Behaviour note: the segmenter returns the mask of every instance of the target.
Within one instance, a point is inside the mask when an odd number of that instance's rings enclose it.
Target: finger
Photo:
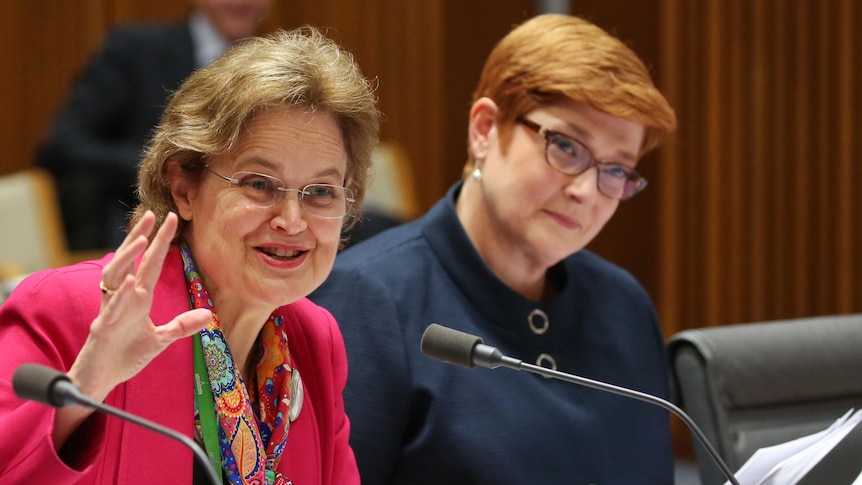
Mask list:
[[[156,331],[162,341],[166,346],[175,341],[192,335],[207,327],[212,321],[212,313],[210,310],[201,308],[187,311],[179,315],[166,324],[156,327]]]
[[[137,277],[139,285],[145,288],[153,288],[155,285],[160,275],[166,255],[178,227],[178,220],[176,214],[169,212],[149,247],[144,254],[141,264],[138,268]]]
[[[151,211],[147,211],[141,219],[130,231],[116,251],[114,257],[106,266],[103,271],[103,281],[110,287],[116,287],[119,283],[118,279],[123,275],[133,272],[135,259],[147,248],[147,237],[152,230],[155,223],[155,216]]]
[[[151,211],[147,211],[138,222],[134,225],[115,252],[119,253],[123,252],[127,247],[133,244],[142,237],[146,239],[152,231],[155,225],[156,219],[154,213]]]
[[[122,251],[115,253],[114,257],[106,264],[102,271],[102,282],[109,288],[116,289],[121,283],[126,275],[134,274],[134,263],[136,258],[145,251],[148,244],[147,240],[140,235],[137,240],[131,241],[124,247]]]
[[[126,275],[119,285],[114,290],[113,295],[103,294],[102,301],[102,308],[99,314],[100,320],[105,324],[111,324],[124,314],[124,308],[128,305],[130,300],[134,295],[135,279],[133,275]],[[105,286],[111,288],[106,281]]]

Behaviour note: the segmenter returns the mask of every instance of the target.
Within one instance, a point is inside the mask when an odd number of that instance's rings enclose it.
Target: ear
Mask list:
[[[169,163],[167,167],[167,176],[173,200],[177,208],[178,215],[182,220],[191,221],[193,212],[193,202],[197,195],[198,189],[198,185],[197,181],[192,182],[192,177],[183,171],[177,163]]]
[[[471,108],[469,118],[468,137],[469,143],[474,159],[479,160],[483,160],[487,156],[489,149],[489,140],[496,125],[496,119],[499,109],[492,99],[484,97],[474,102]]]

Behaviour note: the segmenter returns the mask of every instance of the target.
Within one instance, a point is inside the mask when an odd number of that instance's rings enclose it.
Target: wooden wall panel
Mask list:
[[[103,10],[99,3],[82,1],[56,2],[49,0],[35,0],[26,2],[9,2],[0,22],[0,70],[3,74],[3,81],[0,85],[0,98],[4,106],[0,113],[0,173],[9,173],[31,165],[35,144],[42,138],[56,107],[65,94],[71,81],[89,51],[97,45],[103,34]]]
[[[713,0],[704,2],[663,0],[663,77],[680,118],[680,129],[662,160],[661,242],[658,299],[666,334],[693,327],[813,315],[862,311],[862,263],[857,253],[862,239],[857,208],[862,204],[858,161],[862,155],[859,94],[862,9],[852,1]]]

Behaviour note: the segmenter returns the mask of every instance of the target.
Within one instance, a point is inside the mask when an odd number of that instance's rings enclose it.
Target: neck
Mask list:
[[[252,367],[256,344],[262,328],[271,315],[272,310],[248,311],[236,311],[229,302],[219,303],[214,300],[215,306],[224,335],[233,357],[237,368],[242,375],[244,381],[248,382],[249,372]]]
[[[456,204],[456,213],[472,244],[490,270],[510,288],[531,301],[541,301],[547,294],[547,275],[548,267],[532,258],[499,227],[494,216],[490,212],[481,190],[480,182],[467,180],[463,186]]]

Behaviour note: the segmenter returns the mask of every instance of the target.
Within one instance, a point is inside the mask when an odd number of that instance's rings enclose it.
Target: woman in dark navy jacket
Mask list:
[[[621,202],[636,195],[647,183],[635,170],[639,159],[676,126],[675,114],[653,83],[645,66],[627,46],[589,22],[570,16],[546,15],[527,21],[499,42],[487,61],[469,114],[468,139],[469,155],[464,177],[421,219],[360,243],[338,256],[333,274],[311,299],[333,312],[344,333],[350,371],[344,401],[353,426],[351,440],[365,484],[671,484],[674,476],[668,412],[642,402],[528,374],[502,370],[468,370],[431,360],[420,353],[420,337],[432,321],[480,336],[512,357],[661,396],[669,394],[663,340],[650,297],[629,273],[584,249],[613,215]]]

